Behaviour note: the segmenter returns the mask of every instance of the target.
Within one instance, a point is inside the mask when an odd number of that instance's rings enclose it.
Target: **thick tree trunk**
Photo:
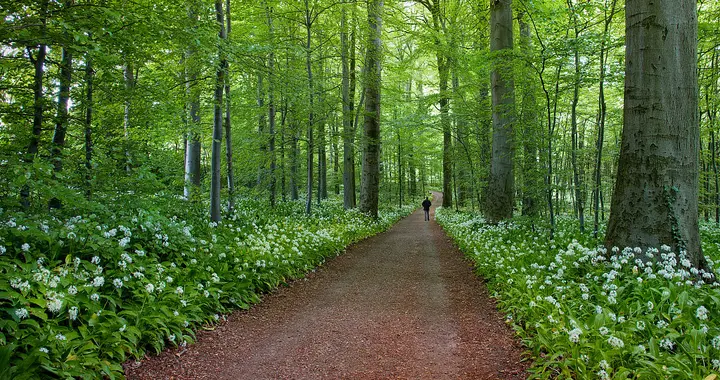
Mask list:
[[[363,157],[360,204],[360,211],[376,218],[378,217],[379,189],[380,128],[381,68],[382,47],[381,40],[383,0],[368,0],[368,22],[369,28],[366,58],[365,105]]]
[[[217,222],[221,221],[221,203],[220,199],[221,183],[221,157],[223,130],[222,126],[223,118],[222,112],[225,69],[224,65],[225,57],[223,43],[226,37],[223,10],[223,4],[222,0],[215,0],[216,19],[219,29],[220,44],[218,47],[218,56],[219,60],[218,67],[216,71],[216,80],[214,94],[214,110],[212,151],[211,166],[211,188],[210,197],[211,205],[210,210],[211,220]]]
[[[512,75],[512,63],[510,55],[513,48],[513,32],[511,0],[491,0],[491,51],[495,56],[496,64],[491,76],[492,80],[493,126],[492,154],[488,196],[486,209],[489,221],[495,223],[512,217],[514,205],[514,184],[513,161],[514,150],[513,135],[514,111],[514,85]]]
[[[665,244],[675,252],[686,252],[688,258],[695,267],[706,267],[700,243],[698,220],[698,162],[699,140],[697,64],[697,10],[695,1],[656,0],[630,1],[626,6],[626,63],[623,131],[617,175],[605,243],[609,247],[623,247],[658,248]]]
[[[234,195],[235,191],[234,180],[233,157],[232,141],[231,114],[230,82],[229,77],[229,66],[226,55],[221,63],[223,67],[225,78],[224,76],[225,103],[225,120],[224,127],[225,131],[226,151],[227,179],[228,193],[228,212],[232,212],[234,208]],[[224,39],[228,40],[231,29],[231,21],[230,0],[226,0],[226,31]]]

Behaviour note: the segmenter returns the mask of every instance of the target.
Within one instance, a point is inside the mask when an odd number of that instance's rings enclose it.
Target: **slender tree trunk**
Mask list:
[[[513,134],[514,112],[514,85],[512,75],[512,63],[509,54],[513,48],[513,32],[511,0],[491,0],[491,51],[494,55],[497,63],[492,73],[493,132],[491,172],[489,186],[487,212],[489,220],[494,223],[512,217],[514,205],[514,184],[513,163],[514,149]]]
[[[313,20],[309,4],[309,0],[305,0],[305,16],[306,38],[306,67],[308,83],[309,108],[307,134],[307,163],[306,206],[305,211],[307,215],[311,214],[313,182],[313,163],[314,143],[313,139],[314,127],[314,88],[311,53],[312,53],[311,36],[311,29]]]
[[[299,164],[299,141],[297,129],[295,125],[291,123],[292,138],[291,151],[290,185],[290,190],[291,200],[295,201],[299,200],[299,188],[298,184]]]
[[[574,71],[573,96],[571,106],[571,138],[572,142],[571,153],[571,159],[573,174],[574,191],[575,201],[575,208],[579,222],[580,233],[584,233],[585,229],[584,212],[584,198],[582,195],[583,178],[580,174],[580,170],[578,162],[578,137],[577,114],[577,107],[579,100],[579,93],[581,78],[579,45],[579,29],[577,23],[577,16],[573,7],[572,0],[568,0],[569,11],[573,20],[575,42],[573,47],[574,55]]]
[[[265,131],[267,125],[265,103],[264,78],[264,74],[262,68],[258,71],[257,94],[257,104],[259,112],[258,119],[258,134],[260,138],[260,153],[261,155],[260,164],[258,168],[258,172],[256,185],[260,188],[262,185],[263,178],[265,173],[265,161],[267,150]]]
[[[269,182],[270,196],[270,205],[274,208],[276,201],[276,159],[275,146],[276,114],[274,87],[275,77],[274,63],[275,65],[274,43],[273,8],[267,5],[266,10],[270,42],[271,45],[268,57],[268,107],[269,133],[270,174]]]
[[[623,134],[616,180],[605,242],[607,247],[622,247],[658,248],[665,244],[678,253],[685,252],[692,265],[699,268],[707,268],[700,244],[698,220],[698,162],[699,140],[697,64],[697,9],[695,1],[678,2],[673,0],[627,2],[626,7],[626,63]],[[646,20],[653,20],[649,27]]]
[[[133,94],[135,86],[135,80],[133,64],[128,60],[125,64],[123,70],[124,75],[125,93],[123,121],[123,127],[125,147],[125,171],[129,173],[131,166],[130,144],[129,137],[131,122],[131,109]]]
[[[218,47],[218,57],[219,61],[216,73],[216,80],[214,94],[214,108],[213,131],[211,170],[211,190],[210,197],[211,204],[210,213],[212,221],[217,222],[221,221],[221,202],[220,198],[221,182],[221,155],[223,131],[222,125],[223,117],[222,113],[225,70],[224,64],[225,60],[224,47],[226,36],[223,11],[223,4],[222,0],[215,0],[216,20],[219,27],[219,35],[220,39]]]
[[[594,197],[594,217],[593,236],[597,239],[598,237],[600,209],[600,200],[602,196],[601,180],[602,166],[602,154],[604,142],[604,134],[606,114],[606,107],[604,91],[605,77],[605,65],[607,60],[606,47],[606,42],[609,30],[613,17],[615,14],[616,0],[612,0],[609,14],[606,13],[603,35],[601,40],[600,55],[600,72],[598,102],[598,136],[596,146]],[[604,220],[604,211],[602,213]]]
[[[355,153],[354,146],[355,132],[353,120],[355,83],[354,77],[355,39],[354,23],[349,46],[347,39],[347,19],[345,6],[341,11],[341,47],[342,81],[343,123],[343,201],[345,209],[350,209],[356,207],[355,174]]]
[[[187,135],[185,151],[185,174],[184,195],[186,199],[191,199],[199,192],[201,181],[201,144],[200,139],[201,135],[200,130],[200,93],[197,82],[198,72],[196,58],[197,54],[196,50],[191,44],[187,50],[184,62],[186,66],[186,93],[188,100],[187,108],[189,113],[187,119]],[[191,5],[188,10],[188,15],[192,30],[196,30],[198,19],[196,9]]]
[[[85,167],[86,171],[85,176],[85,192],[86,198],[90,199],[92,195],[92,174],[93,170],[92,166],[93,150],[92,130],[93,114],[93,89],[94,71],[92,65],[92,58],[89,53],[86,54],[85,81],[86,86],[85,109],[84,137],[85,141]]]
[[[539,171],[538,165],[539,135],[537,131],[538,125],[537,102],[534,91],[535,89],[531,81],[525,80],[522,87],[521,114],[520,122],[523,135],[523,165],[522,215],[533,217],[538,216],[540,200],[538,196],[538,190],[542,188],[542,184],[538,181],[542,174]],[[521,12],[518,17],[521,50],[526,56],[526,60],[525,69],[529,69],[532,49],[532,41],[530,27],[524,20],[525,13]]]
[[[382,46],[381,42],[382,20],[383,0],[368,0],[368,21],[369,29],[366,58],[365,102],[363,166],[361,185],[360,211],[369,215],[374,218],[378,218],[379,194],[379,178],[380,138],[381,72]]]
[[[72,81],[72,52],[66,45],[62,49],[62,54],[60,70],[56,123],[52,140],[51,155],[54,170],[54,174],[62,171],[63,165],[63,148],[64,150],[69,118],[69,111],[70,89]],[[62,208],[62,202],[59,198],[54,197],[49,200],[49,208]],[[71,0],[64,3],[64,7],[69,7],[73,4]]]
[[[42,132],[44,105],[44,94],[43,89],[44,69],[46,60],[47,48],[45,40],[46,36],[46,29],[48,1],[46,0],[41,3],[40,15],[41,13],[41,38],[38,45],[37,54],[33,59],[32,51],[28,48],[28,55],[34,67],[33,92],[33,124],[31,137],[27,149],[26,162],[32,163],[39,151],[39,144]],[[29,185],[24,185],[20,192],[20,201],[24,209],[30,208],[30,189]]]
[[[235,199],[234,198],[235,189],[234,182],[233,156],[231,118],[231,107],[229,69],[229,64],[226,55],[223,55],[223,60],[221,64],[224,70],[224,77],[225,103],[225,121],[224,126],[225,130],[226,152],[227,177],[228,195],[228,212],[233,212]],[[231,17],[230,0],[226,0],[226,31],[224,39],[227,41],[231,31]]]
[[[319,121],[318,126],[318,192],[317,196],[318,204],[319,206],[321,200],[327,198],[327,153],[326,149],[327,143],[326,128],[327,120],[325,108],[325,101],[323,95],[323,90],[325,86],[324,59],[321,59],[319,70],[320,76],[319,78],[320,88],[318,96],[318,103],[320,106],[320,113],[322,116]],[[323,40],[322,33],[318,39]]]

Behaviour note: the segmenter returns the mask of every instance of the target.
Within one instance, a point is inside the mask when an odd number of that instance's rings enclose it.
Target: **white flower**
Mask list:
[[[647,302],[647,307],[649,311],[652,311],[654,308],[654,304],[650,301]]]
[[[99,265],[100,261],[100,257],[96,256],[95,256],[91,259],[91,263],[97,265]]]
[[[153,293],[155,288],[153,284],[151,283],[149,283],[145,285],[145,290],[149,293]]]
[[[122,333],[123,332],[125,331],[127,326],[125,325],[127,324],[122,324],[124,325],[120,328],[119,329],[118,331]]]
[[[668,327],[668,323],[667,322],[663,320],[659,320],[656,324],[657,327],[661,329]]]
[[[46,348],[46,347],[42,347],[38,349],[39,351],[47,354],[48,352],[49,354],[49,349]]]
[[[179,286],[175,289],[176,294],[181,295],[185,292],[184,291],[183,287]]]
[[[66,338],[63,334],[59,334],[59,332],[55,337],[56,340],[61,341],[65,341],[66,339]]]
[[[607,341],[610,345],[616,348],[623,348],[624,346],[624,342],[620,339],[616,337],[612,336],[610,336]]]
[[[597,305],[596,307],[595,305],[595,313],[597,314],[601,314],[603,310],[601,306]]]
[[[645,329],[646,325],[644,321],[642,320],[638,320],[636,323],[636,328],[641,331]]]
[[[720,370],[720,359],[713,359],[712,362],[712,366],[714,370]]]
[[[172,335],[169,335],[168,339],[172,342],[175,342],[176,338],[175,334],[170,334]]]
[[[210,294],[208,290],[204,290],[204,295],[207,299],[210,295]]]
[[[70,320],[76,320],[77,318],[78,312],[78,308],[74,306],[70,308],[68,312]]]
[[[609,380],[610,378],[608,374],[605,370],[599,370],[596,374],[599,379],[604,380]]]
[[[97,293],[93,293],[90,297],[91,300],[96,302],[99,301],[99,297],[100,298],[98,294]]]
[[[176,309],[173,313],[174,316],[179,316],[179,313]]]
[[[599,363],[599,368],[607,370],[609,367],[609,365],[607,361],[603,359]]]
[[[667,338],[660,340],[660,347],[665,349],[668,350],[672,350],[674,346],[675,345],[673,341],[668,338]]]
[[[24,319],[28,317],[29,315],[28,311],[24,308],[20,308],[15,310],[15,315],[20,319]]]
[[[582,334],[582,330],[580,328],[576,328],[568,332],[569,337],[568,338],[571,342],[576,343],[578,343],[580,334]]]
[[[214,314],[214,316],[213,316],[216,321],[220,319],[220,316],[218,314]]]
[[[21,247],[22,251],[27,252],[29,252],[30,248],[30,245],[28,243],[24,243]]]
[[[609,332],[609,329],[607,327],[603,326],[599,328],[599,333],[604,336],[605,334],[606,336]]]
[[[100,276],[98,276],[93,279],[92,286],[97,287],[101,287],[104,283],[104,277]]]
[[[696,315],[698,319],[703,320],[707,320],[708,316],[707,318],[708,311],[704,306],[700,306],[696,311]]]
[[[67,291],[69,295],[73,295],[77,294],[77,288],[74,286],[70,286]]]
[[[716,350],[720,350],[720,335],[718,335],[713,338],[711,342],[712,345]]]
[[[4,255],[6,252],[6,247],[2,246],[0,246],[0,255]]]

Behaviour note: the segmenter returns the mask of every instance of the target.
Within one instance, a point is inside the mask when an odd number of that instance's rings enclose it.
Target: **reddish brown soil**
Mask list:
[[[138,363],[125,363],[128,379],[310,379],[323,378],[372,379],[389,378],[412,379],[523,379],[528,363],[521,362],[522,348],[517,344],[482,282],[473,274],[471,266],[434,221],[424,222],[422,210],[418,210],[385,233],[365,240],[349,248],[345,254],[330,261],[311,276],[273,293],[249,311],[238,311],[229,316],[228,321],[212,331],[199,332],[197,343],[184,350],[172,349]]]

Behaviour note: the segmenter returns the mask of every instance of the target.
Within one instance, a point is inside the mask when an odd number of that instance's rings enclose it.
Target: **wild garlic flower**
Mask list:
[[[79,310],[78,309],[78,308],[74,306],[70,308],[68,312],[70,321],[71,320],[76,320],[78,315]]]
[[[700,320],[707,320],[708,318],[708,310],[703,306],[701,306],[697,308],[696,313],[696,317]]]
[[[607,327],[603,326],[599,328],[599,333],[604,336],[605,334],[606,336],[609,332],[609,329]]]
[[[569,331],[568,334],[568,339],[573,343],[578,343],[580,334],[582,334],[582,330],[580,328],[576,328],[574,329]]]
[[[28,318],[29,314],[27,310],[24,308],[20,308],[15,310],[15,314],[18,318],[22,320],[23,319]]]
[[[622,348],[624,347],[624,343],[621,339],[611,335],[608,339],[607,341],[608,343],[609,344],[615,348]]]

